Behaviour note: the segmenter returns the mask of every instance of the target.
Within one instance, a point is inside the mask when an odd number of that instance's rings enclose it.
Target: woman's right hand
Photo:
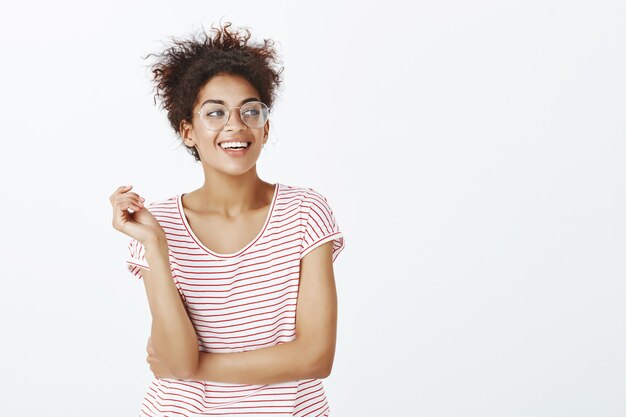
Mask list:
[[[114,193],[110,196],[110,200],[113,207],[113,228],[131,237],[144,244],[149,241],[166,236],[160,224],[153,214],[143,206],[144,199],[134,192],[130,192],[132,186],[121,186],[116,189]],[[135,211],[131,214],[128,210],[129,208]]]

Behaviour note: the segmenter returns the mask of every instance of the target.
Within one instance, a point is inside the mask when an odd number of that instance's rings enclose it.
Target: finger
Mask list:
[[[123,186],[118,188],[110,198],[113,205],[114,202],[120,201],[120,198],[131,197],[135,198],[137,202],[143,203],[147,200],[141,196],[134,192],[129,192],[132,186]]]
[[[131,185],[123,185],[121,186],[120,186],[115,190],[111,196],[112,197],[126,192],[130,190],[133,186]]]
[[[140,207],[144,207],[145,198],[139,196],[134,193],[131,194],[127,195],[122,195],[116,196],[116,204],[120,202],[126,201],[131,202],[139,206]]]
[[[145,201],[145,198],[142,197],[138,194],[134,192],[125,192],[120,194],[119,195],[118,193],[117,198],[121,197],[130,196],[134,197],[139,201]]]
[[[129,186],[122,186],[118,187],[115,191],[110,197],[110,202],[111,202],[113,206],[118,200],[120,196],[125,196],[132,195],[136,197],[138,201],[146,201],[136,193],[132,192],[132,193],[129,192],[132,187],[132,185],[127,185]]]
[[[131,209],[134,211],[139,211],[144,206],[132,201],[124,201],[119,203],[118,204],[117,202],[115,207],[117,212],[122,212]]]
[[[121,210],[125,210],[130,206],[134,206],[140,208],[144,207],[143,203],[138,196],[126,195],[122,195],[120,196],[116,196],[115,201],[115,206]],[[137,210],[134,207],[133,210]]]
[[[119,201],[128,198],[132,198],[139,202],[145,202],[145,198],[134,192],[126,192],[128,193],[123,193],[115,195],[114,197],[116,201]]]
[[[121,186],[117,188],[116,187],[115,191],[111,194],[109,198],[112,205],[114,205],[116,196],[123,193],[124,192],[130,190],[130,188],[133,186]]]

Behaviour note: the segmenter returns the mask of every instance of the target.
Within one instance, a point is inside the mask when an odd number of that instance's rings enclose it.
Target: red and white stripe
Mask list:
[[[333,240],[333,262],[344,247],[344,238],[326,198],[311,188],[288,186],[277,183],[268,215],[260,232],[251,242],[239,251],[229,254],[216,253],[203,245],[195,235],[183,213],[180,194],[161,201],[150,203],[146,207],[158,220],[167,236],[173,279],[182,297],[198,336],[200,350],[206,352],[243,352],[288,342],[295,339],[295,322],[301,258],[323,243]],[[329,416],[330,410],[321,379],[311,379],[275,384],[253,385],[154,378],[149,386],[142,405],[141,415],[150,416],[297,416],[301,417]],[[128,248],[127,268],[134,277],[141,278],[141,267],[149,269],[142,244],[131,238]]]

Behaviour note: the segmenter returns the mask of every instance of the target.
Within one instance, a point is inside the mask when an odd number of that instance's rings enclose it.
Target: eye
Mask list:
[[[244,114],[250,116],[258,116],[260,113],[260,111],[256,109],[249,109],[245,111]]]
[[[225,114],[224,111],[220,110],[216,110],[214,111],[210,111],[206,113],[206,116],[211,117],[221,117]]]

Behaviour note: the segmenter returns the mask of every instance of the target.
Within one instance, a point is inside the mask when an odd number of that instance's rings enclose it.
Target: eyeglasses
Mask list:
[[[230,109],[239,108],[241,120],[250,128],[259,128],[265,125],[269,117],[269,108],[263,102],[257,101],[253,101],[245,103],[241,106],[229,108],[219,103],[205,103],[197,113],[207,129],[214,131],[221,131],[228,121],[230,116]]]

